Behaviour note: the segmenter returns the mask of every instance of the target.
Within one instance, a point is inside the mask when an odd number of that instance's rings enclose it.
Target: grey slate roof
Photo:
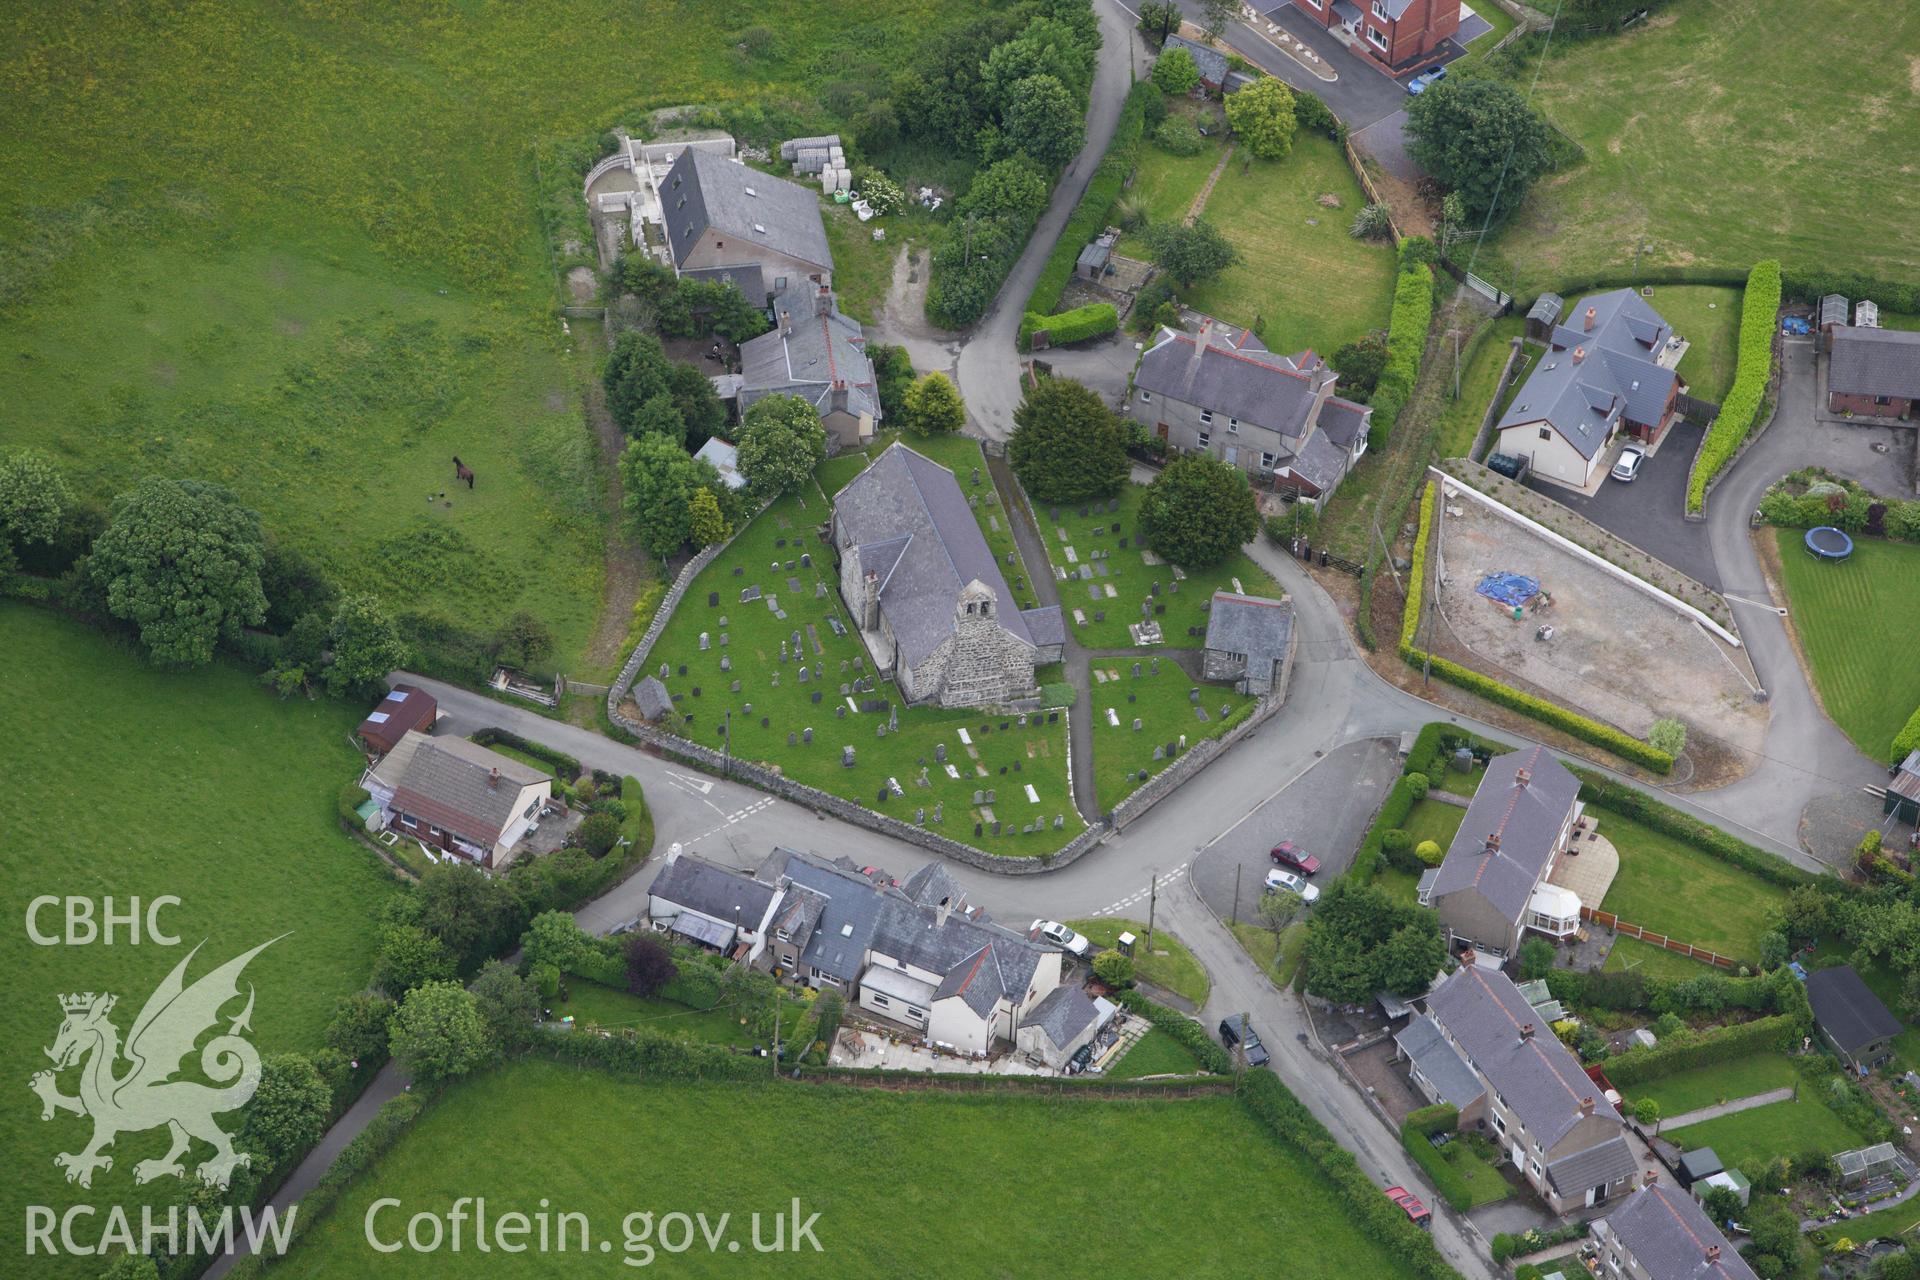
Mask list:
[[[814,285],[784,291],[773,303],[779,324],[741,346],[742,378],[740,399],[742,411],[759,399],[772,394],[792,394],[807,400],[823,414],[832,410],[837,383],[845,394],[845,410],[857,416],[863,413],[878,421],[882,416],[874,373],[866,352],[863,326],[839,311],[836,299],[831,302],[825,315],[818,314]]]
[[[1556,838],[1579,789],[1579,781],[1541,746],[1498,755],[1490,762],[1430,889],[1435,903],[1446,894],[1464,890],[1478,892],[1510,920],[1518,921],[1545,869]],[[1524,768],[1531,775],[1526,786],[1519,786],[1517,774]],[[1487,850],[1489,836],[1499,836],[1497,850]]]
[[[1826,295],[1820,300],[1818,322],[1820,327],[1835,325],[1845,327],[1849,325],[1850,304],[1846,296],[1835,293]]]
[[[1318,421],[1320,431],[1335,444],[1350,452],[1355,440],[1366,433],[1372,409],[1336,396],[1328,398],[1322,406]]]
[[[1169,35],[1164,42],[1162,54],[1175,48],[1184,48],[1190,53],[1203,81],[1209,85],[1218,86],[1224,83],[1228,68],[1228,61],[1224,53],[1176,35]]]
[[[657,875],[649,889],[650,897],[724,921],[737,922],[741,927],[750,929],[758,926],[778,890],[741,872],[721,866],[692,853],[683,853],[668,862]]]
[[[1290,358],[1245,345],[1233,347],[1231,338],[1209,327],[1202,337],[1165,328],[1142,358],[1134,379],[1137,388],[1265,428],[1295,439],[1305,436],[1312,424],[1318,384],[1326,379],[1298,370]]]
[[[1605,1228],[1654,1280],[1757,1280],[1756,1274],[1688,1192],[1664,1183],[1657,1183],[1634,1193],[1604,1219]],[[1717,1259],[1709,1263],[1708,1250],[1718,1247]]]
[[[761,172],[710,151],[688,147],[672,165],[660,189],[670,245],[676,261],[681,263],[709,226],[753,245],[763,246],[830,271],[833,264],[818,201],[813,190]]]
[[[1890,329],[1841,327],[1832,334],[1828,373],[1828,390],[1850,394],[1920,398],[1920,332]]]
[[[1330,440],[1324,432],[1314,431],[1286,464],[1297,475],[1322,492],[1334,487],[1344,474],[1348,456],[1345,450]]]
[[[1581,1100],[1593,1099],[1595,1113],[1621,1125],[1619,1113],[1503,973],[1465,966],[1437,985],[1428,997],[1429,1013],[1450,1035],[1472,1065],[1545,1150],[1549,1150],[1582,1119]],[[1555,1178],[1555,1185],[1566,1189],[1583,1185]],[[1536,1031],[1523,1039],[1521,1028],[1532,1024]],[[1558,1162],[1574,1173],[1569,1156]]]
[[[896,442],[835,496],[834,520],[841,535],[859,549],[862,567],[880,574],[880,608],[890,625],[904,665],[915,668],[952,634],[954,610],[961,591],[976,579],[993,592],[998,602],[997,620],[1011,634],[1030,645],[1035,643],[1026,615],[1012,607],[1013,596],[951,470]]]
[[[1036,646],[1063,645],[1065,638],[1065,627],[1061,607],[1057,606],[1046,606],[1020,611],[1020,616],[1027,626],[1030,638]]]
[[[1470,1067],[1447,1041],[1432,1018],[1424,1014],[1415,1017],[1408,1026],[1395,1035],[1395,1042],[1434,1087],[1442,1101],[1464,1109],[1484,1095],[1484,1089]]]
[[[907,878],[901,885],[902,892],[917,905],[937,906],[944,900],[950,906],[958,907],[967,899],[964,889],[940,863],[930,861]]]
[[[1564,1195],[1578,1195],[1588,1188],[1613,1184],[1623,1178],[1630,1178],[1638,1174],[1639,1164],[1623,1128],[1620,1134],[1546,1164],[1545,1170],[1548,1181]]]
[[[1017,1001],[1023,998],[1046,948],[998,925],[972,919],[958,913],[949,914],[943,926],[934,911],[896,897],[889,900],[875,930],[871,946],[877,952],[912,966],[946,975],[934,999],[958,996],[977,1014],[985,1015],[1004,994]]]
[[[1637,294],[1625,288],[1581,298],[1553,331],[1548,347],[1497,424],[1495,430],[1544,421],[1590,460],[1623,417],[1640,423],[1657,423],[1678,376],[1655,362],[1671,334],[1670,326]],[[1587,330],[1585,315],[1589,307],[1596,312],[1593,327]]]
[[[779,849],[755,874],[762,882],[777,883],[782,879],[817,894],[822,901],[801,955],[802,962],[847,984],[858,980],[864,964],[865,953],[875,933],[886,899],[885,892],[859,873],[809,855]]]
[[[1549,325],[1556,323],[1564,307],[1564,300],[1560,295],[1550,292],[1545,292],[1540,295],[1529,310],[1527,318]]]
[[[1205,649],[1246,655],[1250,670],[1255,664],[1283,661],[1287,655],[1293,624],[1293,607],[1290,601],[1245,595],[1222,590],[1215,592],[1210,603]]]
[[[1098,1012],[1093,1002],[1080,987],[1062,985],[1051,991],[1037,1003],[1024,1019],[1022,1026],[1041,1028],[1057,1048],[1063,1049],[1096,1020]]]
[[[691,269],[682,272],[683,276],[697,280],[734,285],[750,304],[756,307],[764,307],[768,299],[768,289],[761,266],[757,262],[729,266]]]
[[[550,775],[460,737],[431,738],[417,731],[409,731],[401,741],[417,740],[394,781],[394,806],[473,841],[491,845],[515,817],[522,788],[548,779]],[[492,770],[499,772],[498,785],[492,783]]]
[[[1904,1027],[1866,985],[1850,964],[1811,971],[1806,980],[1807,993],[1816,1022],[1827,1035],[1846,1052],[1851,1053],[1877,1040],[1898,1035]]]

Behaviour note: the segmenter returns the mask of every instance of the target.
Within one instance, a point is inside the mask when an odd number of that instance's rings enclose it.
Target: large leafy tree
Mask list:
[[[1184,288],[1191,288],[1242,261],[1240,253],[1210,221],[1201,216],[1190,223],[1174,220],[1157,221],[1148,229],[1147,240],[1157,263]]]
[[[682,361],[669,365],[668,378],[670,393],[684,423],[688,448],[697,448],[709,438],[723,430],[727,421],[727,409],[715,390],[711,379],[697,366]]]
[[[982,68],[982,82],[992,101],[1002,104],[1010,102],[1017,83],[1037,75],[1051,76],[1084,100],[1090,83],[1091,59],[1065,24],[1051,17],[1035,17],[1020,35],[994,48]]]
[[[390,923],[383,928],[381,945],[374,962],[372,983],[391,998],[398,999],[411,989],[432,981],[451,979],[456,973],[457,959],[440,938],[413,923]]]
[[[1366,1001],[1382,988],[1404,996],[1423,992],[1444,963],[1446,953],[1436,916],[1431,910],[1398,903],[1376,888],[1339,880],[1323,893],[1309,920],[1305,951],[1308,991],[1337,1002]]]
[[[1041,74],[1027,77],[1013,84],[1001,116],[1001,136],[1007,148],[1024,153],[1049,170],[1061,169],[1079,149],[1084,138],[1084,117],[1072,90],[1052,75]]]
[[[494,1043],[506,1050],[520,1049],[529,1042],[535,1024],[540,1016],[540,996],[534,985],[503,961],[493,960],[487,963],[476,976],[470,987],[478,1011]]]
[[[1460,194],[1471,221],[1501,221],[1521,204],[1531,186],[1551,165],[1548,126],[1517,89],[1501,81],[1471,78],[1445,79],[1409,102],[1407,130],[1410,154],[1435,179]]]
[[[967,192],[956,204],[960,214],[983,218],[1005,217],[1019,221],[1023,225],[1046,206],[1049,185],[1046,177],[1026,155],[1017,155],[994,162],[975,176]]]
[[[1200,74],[1191,52],[1183,46],[1175,46],[1162,52],[1156,61],[1151,76],[1153,83],[1165,94],[1179,96],[1187,94],[1200,83]]]
[[[356,1063],[381,1057],[387,1053],[387,1026],[395,1007],[394,1002],[379,994],[364,992],[340,998],[326,1032],[327,1047]]]
[[[905,425],[911,430],[924,435],[946,434],[959,431],[965,425],[965,408],[956,388],[943,372],[934,371],[922,376],[911,385],[905,396]]]
[[[1095,392],[1071,379],[1048,377],[1030,389],[1014,414],[1015,427],[1007,443],[1007,458],[1029,494],[1043,502],[1070,503],[1113,494],[1125,483],[1128,471],[1124,432],[1118,419]]]
[[[731,535],[732,527],[713,492],[703,487],[692,496],[689,509],[689,528],[690,540],[699,547],[707,547],[724,541]]]
[[[1170,562],[1188,568],[1205,567],[1219,562],[1254,537],[1258,530],[1257,502],[1242,470],[1206,455],[1186,455],[1169,464],[1149,486],[1141,505],[1140,522],[1150,548]]]
[[[484,1064],[494,1054],[495,1042],[473,994],[453,981],[434,981],[410,990],[389,1023],[389,1041],[393,1056],[419,1083],[432,1084],[457,1078]]]
[[[619,462],[623,485],[623,503],[633,535],[654,554],[663,558],[680,549],[691,536],[691,504],[696,493],[703,487],[719,488],[721,481],[711,466],[688,455],[678,444],[661,436],[643,436],[630,441]]]
[[[44,454],[32,449],[20,449],[0,457],[0,541],[10,539],[16,544],[30,542],[51,543],[58,533],[64,512],[74,503],[73,495],[62,474]]]
[[[608,409],[617,425],[630,434],[637,432],[642,406],[655,397],[672,394],[671,372],[672,362],[666,356],[658,338],[652,334],[630,330],[621,334],[608,360],[603,376]]]
[[[507,878],[491,876],[471,864],[443,863],[428,870],[414,892],[418,905],[417,924],[446,944],[463,970],[469,971],[486,956],[506,950],[522,930],[525,919],[516,889]]]
[[[1375,330],[1336,349],[1329,358],[1329,363],[1340,376],[1339,393],[1349,398],[1364,400],[1372,394],[1385,367],[1387,356],[1386,336],[1384,331]]]
[[[1291,90],[1281,81],[1272,77],[1262,77],[1226,98],[1225,108],[1229,123],[1239,142],[1254,159],[1283,159],[1291,150],[1297,126],[1294,100]]]
[[[737,447],[739,469],[748,482],[749,491],[763,497],[793,491],[807,482],[828,451],[826,433],[813,406],[797,396],[775,395],[756,400],[745,413]]]
[[[1241,0],[1200,0],[1201,24],[1205,32],[1211,37],[1219,37],[1239,14]]]
[[[332,1101],[331,1092],[311,1060],[295,1052],[270,1056],[261,1063],[260,1080],[248,1108],[239,1144],[246,1150],[263,1156],[276,1168],[313,1145],[325,1132]]]
[[[329,691],[339,695],[380,685],[388,672],[406,665],[410,652],[395,623],[376,597],[360,594],[341,601],[329,632],[333,659],[324,672]]]
[[[266,549],[257,514],[245,508],[223,487],[198,481],[150,477],[113,501],[109,526],[94,543],[90,563],[93,579],[105,592],[110,612],[134,624],[152,656],[163,663],[193,665],[211,662],[216,641],[264,620],[267,605],[259,578]]]

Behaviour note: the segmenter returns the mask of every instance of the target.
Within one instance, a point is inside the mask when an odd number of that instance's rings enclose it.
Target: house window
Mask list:
[[[1381,0],[1373,0],[1371,7],[1371,11],[1374,17],[1384,21],[1389,19],[1388,13],[1384,5]]]
[[[1891,403],[1891,398],[1887,396],[1875,396],[1875,405],[1887,405]]]
[[[1504,1135],[1506,1131],[1506,1124],[1497,1112],[1491,1115],[1492,1122],[1496,1132]]]
[[[1205,431],[1200,431],[1196,433],[1197,447],[1203,450],[1207,449],[1210,444],[1210,433]]]
[[[1320,9],[1323,7],[1322,0],[1306,0],[1307,4],[1314,9]]]
[[[1276,462],[1276,458],[1274,454],[1270,452],[1262,452],[1260,455],[1260,463],[1262,470],[1269,471],[1273,470]]]
[[[1228,422],[1227,429],[1230,434],[1237,434],[1239,430],[1239,425],[1237,419],[1230,417]]]
[[[814,975],[820,983],[837,988],[843,984],[835,977],[829,974],[821,972]]]
[[[777,277],[775,283],[775,292],[782,292],[788,287],[788,277]]]
[[[1540,427],[1538,433],[1539,438],[1543,440],[1550,440],[1552,437],[1551,429],[1547,427]]]
[[[889,1008],[890,1006],[887,997],[877,992],[869,992],[871,1000],[875,1007],[882,1008]]]
[[[1211,424],[1213,421],[1213,414],[1211,410],[1203,409],[1199,413],[1199,421],[1204,424]]]
[[[906,1011],[910,1018],[925,1021],[928,1015],[926,1011],[910,1005],[906,1007]]]
[[[402,820],[407,827],[413,829],[417,829],[419,825],[419,821],[411,815],[403,815]]]
[[[1367,36],[1370,42],[1384,51],[1388,46],[1388,41],[1382,32],[1370,26],[1367,29]]]
[[[1539,1160],[1534,1159],[1529,1162],[1529,1171],[1532,1177],[1538,1180],[1542,1175],[1542,1168]]]

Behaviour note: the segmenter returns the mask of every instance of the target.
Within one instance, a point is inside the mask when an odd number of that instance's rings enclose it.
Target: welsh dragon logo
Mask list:
[[[240,995],[238,980],[247,963],[278,938],[253,948],[187,986],[183,977],[199,946],[187,954],[145,1002],[122,1047],[118,1030],[109,1017],[117,1002],[115,994],[86,992],[59,998],[65,1017],[53,1046],[45,1050],[55,1067],[35,1073],[28,1084],[42,1101],[41,1120],[51,1120],[58,1110],[93,1118],[92,1140],[79,1152],[54,1156],[69,1182],[90,1188],[95,1169],[112,1170],[113,1158],[102,1153],[119,1134],[167,1126],[172,1144],[164,1157],[139,1161],[134,1168],[135,1181],[142,1184],[162,1176],[186,1177],[182,1159],[195,1137],[214,1147],[215,1155],[199,1164],[195,1173],[203,1183],[225,1189],[235,1168],[251,1164],[251,1157],[236,1150],[213,1116],[241,1108],[253,1097],[262,1076],[259,1054],[241,1032],[249,1030],[255,995],[249,983],[245,1008],[199,1052],[200,1070],[219,1087],[174,1078],[204,1031],[217,1025],[222,1007]],[[57,1074],[80,1063],[77,1097],[58,1092]]]

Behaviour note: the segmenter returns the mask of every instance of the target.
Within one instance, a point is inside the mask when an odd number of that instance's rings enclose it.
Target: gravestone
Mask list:
[[[1096,611],[1094,615],[1094,621],[1097,623],[1103,623],[1105,619],[1104,611]]]
[[[1129,693],[1126,700],[1130,703],[1135,703],[1137,700],[1137,695],[1133,693]]]
[[[972,797],[972,803],[977,806],[984,803],[984,792],[980,790],[974,790]]]
[[[789,655],[787,643],[783,640],[781,643],[779,654],[779,661],[784,664],[789,660]]]
[[[992,834],[996,837],[1000,836],[1002,832],[1002,825],[1001,821],[996,819],[992,825]]]
[[[701,690],[700,686],[693,686],[691,691],[693,697],[697,698],[701,696]]]
[[[1121,549],[1127,549],[1130,545],[1130,538],[1123,536],[1118,539],[1118,544]]]
[[[1147,781],[1149,776],[1149,771],[1145,769],[1139,770],[1137,775],[1138,781],[1143,782]]]
[[[850,745],[845,745],[843,749],[842,761],[843,767],[852,768],[856,762],[856,757],[855,748]]]
[[[926,822],[926,811],[924,807],[916,807],[916,824],[920,826],[925,826]]]
[[[804,553],[800,556],[799,563],[802,568],[812,568],[812,562],[810,553]]]
[[[730,683],[730,692],[737,694],[741,692],[742,688],[741,681],[736,679]]]
[[[663,662],[660,667],[658,672],[658,676],[662,681],[670,677],[670,669],[669,665]]]
[[[805,727],[802,731],[802,743],[806,745],[810,745],[812,740],[813,732],[812,727]]]
[[[743,575],[744,570],[744,566],[735,565],[732,569],[732,575],[737,577]]]
[[[970,509],[977,511],[979,504],[979,498],[977,494],[971,494],[967,496]]]
[[[756,584],[742,589],[740,599],[743,604],[761,599],[760,589]]]
[[[789,731],[787,735],[787,746],[792,747],[797,744],[797,734],[793,731]]]
[[[981,837],[983,829],[983,824],[977,820],[973,825],[973,834],[976,839]]]
[[[811,701],[814,705],[818,705],[822,700],[822,693],[818,690],[814,690],[811,695]]]
[[[1179,580],[1174,580],[1169,585],[1169,592],[1172,594],[1177,594],[1179,590]]]
[[[770,727],[770,719],[767,717],[763,717],[760,722],[763,729],[766,729]]]
[[[1150,659],[1150,673],[1156,676],[1160,673],[1160,661],[1157,656]]]
[[[887,729],[885,724],[876,725],[876,737],[883,739],[887,734]]]
[[[1142,674],[1142,664],[1138,662],[1133,662],[1131,669],[1132,677],[1136,679],[1141,678]]]
[[[1154,607],[1154,612],[1156,616],[1164,616],[1166,612],[1166,604],[1156,604]]]
[[[985,791],[986,803],[990,806],[996,803],[996,791],[990,788]]]
[[[1143,726],[1143,721],[1137,717],[1132,720],[1132,730],[1137,732],[1141,730]]]
[[[1160,594],[1161,586],[1159,580],[1154,580],[1150,585],[1150,595],[1156,597]]]
[[[780,680],[779,674],[776,670],[771,677],[771,686],[776,688],[779,686]]]
[[[678,674],[684,677],[687,673],[688,669],[685,664],[678,665]]]
[[[934,752],[934,758],[936,762],[944,764],[947,759],[947,748],[945,742],[935,743]]]
[[[796,562],[792,560],[786,561],[784,566],[786,571],[791,572],[796,568]]]
[[[1118,512],[1119,502],[1118,498],[1111,498],[1108,503],[1107,510],[1109,514]]]
[[[718,619],[718,624],[723,630],[729,626],[729,618],[725,615],[721,615]]]
[[[798,675],[799,682],[804,684],[809,682],[809,668],[803,665],[799,668]]]
[[[937,801],[934,807],[933,820],[936,824],[943,822],[943,801]]]
[[[839,694],[844,697],[851,694],[853,686],[844,682],[839,687]]]
[[[1008,767],[1005,765],[999,766],[999,772],[1001,776],[1005,776],[1008,771]]]
[[[824,599],[827,595],[827,587],[825,581],[816,581],[815,599]],[[841,633],[837,618],[831,619],[837,635]]]
[[[787,544],[787,540],[784,536],[776,539],[776,543],[775,544],[777,548],[784,548]]]
[[[1051,725],[1057,723],[1059,713],[1056,711],[1049,711],[1047,719],[1047,723]]]
[[[1011,566],[1015,563],[1015,556],[1013,552],[1008,552],[1005,556],[1005,561],[1006,565]]]
[[[710,634],[704,631],[699,634],[698,641],[698,648],[702,651],[707,651],[711,648]]]
[[[888,798],[889,790],[883,783],[878,789],[877,796],[877,802],[883,802]]]
[[[1164,759],[1165,755],[1164,747],[1157,745],[1153,748],[1152,758],[1156,761]]]
[[[1200,700],[1200,691],[1196,688],[1190,690],[1189,697],[1190,703],[1197,704]]]
[[[981,483],[981,474],[978,466],[971,468],[971,482],[973,486],[978,487]]]
[[[788,576],[786,580],[787,589],[791,594],[798,595],[802,589],[801,581],[796,577]]]
[[[719,596],[718,592],[709,592],[708,599],[709,607],[717,607],[719,603]]]
[[[1079,508],[1078,513],[1081,518],[1086,518],[1090,513],[1090,508],[1084,505]]]

